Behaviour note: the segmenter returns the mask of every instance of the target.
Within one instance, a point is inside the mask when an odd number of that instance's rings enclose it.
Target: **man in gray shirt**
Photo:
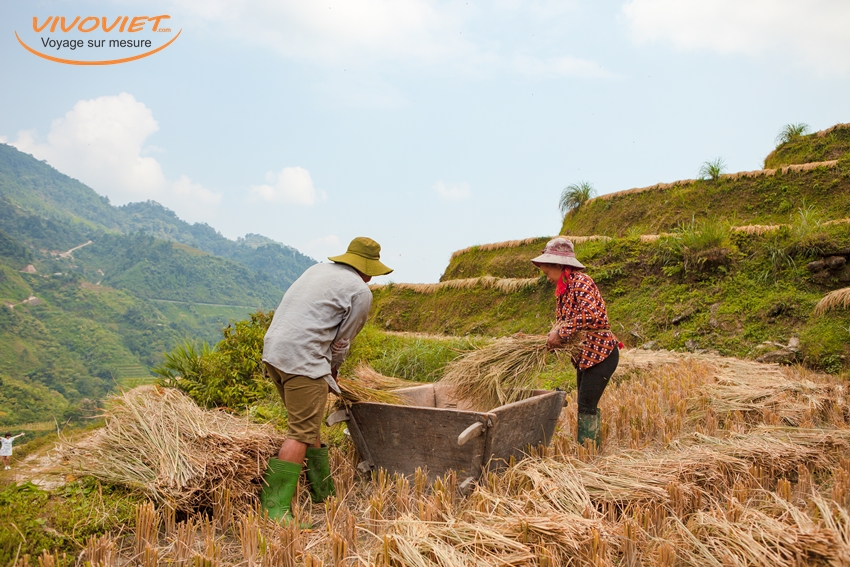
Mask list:
[[[350,244],[345,254],[328,258],[334,264],[317,264],[305,271],[285,293],[264,339],[263,359],[267,374],[275,384],[287,410],[289,433],[277,457],[269,460],[260,501],[271,519],[291,521],[291,503],[305,458],[312,502],[321,502],[335,492],[328,459],[328,448],[321,445],[320,432],[329,388],[338,393],[337,372],[348,353],[351,341],[364,326],[371,306],[372,294],[367,284],[373,276],[389,274],[392,270],[380,262],[380,245],[372,239],[357,236]]]

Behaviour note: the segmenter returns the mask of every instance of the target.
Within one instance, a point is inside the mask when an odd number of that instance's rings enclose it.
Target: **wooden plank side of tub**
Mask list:
[[[491,438],[489,450],[492,456],[491,467],[500,468],[505,465],[511,456],[520,458],[529,445],[549,444],[563,406],[565,393],[558,391],[535,391],[532,397],[497,408],[492,412],[498,417],[490,433]]]
[[[374,466],[411,476],[419,466],[428,470],[429,478],[433,479],[451,469],[456,470],[460,479],[471,476],[478,478],[485,463],[485,446],[488,435],[481,435],[470,440],[462,446],[458,446],[458,436],[474,422],[495,423],[493,414],[435,408],[368,403],[358,403],[351,407]]]

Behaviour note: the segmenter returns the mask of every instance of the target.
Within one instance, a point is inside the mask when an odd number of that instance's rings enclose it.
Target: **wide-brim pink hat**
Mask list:
[[[556,237],[549,241],[546,245],[541,255],[534,258],[530,261],[535,265],[544,264],[552,264],[570,266],[579,269],[585,269],[584,265],[576,259],[573,243],[568,239],[564,237]]]

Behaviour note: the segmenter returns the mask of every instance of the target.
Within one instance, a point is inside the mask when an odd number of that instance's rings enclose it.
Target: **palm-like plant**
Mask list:
[[[698,174],[700,179],[704,179],[709,178],[714,181],[717,181],[726,169],[726,165],[722,158],[719,157],[714,160],[704,162],[700,168]]]
[[[785,125],[776,138],[775,141],[777,145],[789,142],[809,133],[810,129],[809,125],[804,123],[790,123]]]
[[[568,185],[562,192],[559,203],[559,207],[562,214],[565,215],[570,212],[576,210],[589,200],[595,196],[595,190],[592,184],[586,181]]]

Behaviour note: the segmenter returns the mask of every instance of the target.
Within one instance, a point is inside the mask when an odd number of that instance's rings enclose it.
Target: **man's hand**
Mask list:
[[[331,368],[331,375],[334,380],[338,383],[338,368]]]
[[[547,339],[547,348],[550,350],[554,350],[558,348],[563,344],[563,340],[560,335],[558,327],[551,330],[548,334]]]

